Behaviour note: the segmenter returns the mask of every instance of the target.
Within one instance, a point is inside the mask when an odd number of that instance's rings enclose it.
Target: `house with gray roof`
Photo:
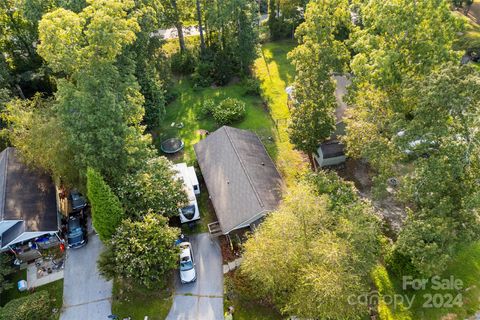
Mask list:
[[[282,178],[259,138],[256,134],[250,131],[223,126],[196,144],[194,148],[202,174],[218,219],[218,224],[221,234],[227,234],[234,230],[254,226],[268,213],[276,209],[281,201],[283,185]]]
[[[51,178],[48,174],[30,168],[20,160],[17,149],[8,147],[0,153],[0,247],[2,251],[11,248],[13,245],[22,243],[47,234],[56,234],[59,229],[59,217],[57,207],[57,198],[55,186]]]

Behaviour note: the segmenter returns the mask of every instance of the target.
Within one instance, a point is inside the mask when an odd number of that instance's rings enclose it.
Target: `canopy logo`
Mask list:
[[[463,303],[462,291],[464,287],[463,281],[452,276],[448,278],[443,278],[439,276],[434,276],[431,278],[415,278],[411,276],[404,276],[402,279],[402,288],[406,293],[385,294],[374,291],[357,296],[352,294],[348,298],[349,305],[363,305],[370,306],[382,303],[391,306],[393,309],[400,308],[409,310],[415,302],[421,303],[423,308],[446,308],[461,307]]]

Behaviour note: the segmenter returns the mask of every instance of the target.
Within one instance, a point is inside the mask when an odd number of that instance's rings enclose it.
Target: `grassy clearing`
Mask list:
[[[276,126],[276,146],[277,152],[272,157],[285,180],[287,185],[293,183],[296,177],[304,171],[308,169],[306,159],[298,152],[293,150],[293,146],[289,141],[287,131],[288,120],[291,115],[287,106],[287,95],[284,89],[293,83],[294,79],[294,68],[287,59],[287,55],[295,46],[294,41],[278,41],[264,44],[261,49],[261,55],[255,62],[254,68],[256,76],[261,82],[261,88],[262,96],[267,103],[270,114]]]
[[[52,308],[58,309],[58,313],[51,319],[58,319],[59,317],[63,302],[63,279],[35,288],[35,291],[48,291],[52,302]],[[1,305],[4,306],[8,302],[15,299],[27,296],[31,293],[30,291],[20,292],[17,288],[17,282],[21,280],[27,280],[26,269],[25,270],[21,270],[9,276],[9,281],[13,282],[14,287],[10,289],[3,292],[0,297]]]
[[[406,303],[395,308],[384,303],[380,303],[379,310],[381,320],[413,320],[417,319],[428,320],[437,320],[447,315],[451,315],[449,319],[465,319],[480,310],[480,241],[463,247],[458,252],[455,258],[441,277],[441,279],[458,279],[462,281],[462,288],[459,290],[452,289],[438,290],[433,290],[430,281],[425,290],[414,291],[410,289],[406,291],[402,289],[402,280],[392,276],[381,266],[374,273],[374,280],[380,294],[389,295],[398,294],[414,300],[412,306],[409,310]],[[437,304],[442,298],[445,303],[452,298],[450,296],[454,298],[460,294],[461,305],[456,305],[452,299],[452,307],[427,307],[423,305],[428,302],[428,295],[440,294],[441,293],[442,297],[438,297]]]
[[[173,298],[166,290],[149,290],[144,287],[135,285],[129,286],[119,280],[115,280],[113,287],[112,313],[118,316],[122,319],[125,317],[130,317],[133,319],[144,319],[145,316],[152,320],[164,320],[168,314],[172,304]]]
[[[209,117],[200,117],[200,108],[205,100],[210,99],[219,102],[228,97],[239,99],[246,104],[246,116],[242,121],[232,124],[232,126],[244,129],[248,129],[256,132],[266,145],[267,149],[274,156],[276,152],[274,143],[270,142],[268,138],[273,136],[273,122],[263,108],[262,101],[258,96],[246,95],[246,89],[241,82],[223,87],[215,88],[194,88],[193,83],[187,78],[183,78],[178,80],[176,87],[178,94],[178,98],[166,107],[166,114],[161,126],[153,132],[155,138],[155,142],[158,148],[162,140],[173,137],[180,137],[185,143],[184,151],[170,159],[175,162],[186,162],[192,165],[195,161],[195,157],[193,149],[193,145],[202,138],[199,132],[200,129],[212,132],[220,127]],[[183,128],[179,129],[172,125],[172,123],[183,123]]]

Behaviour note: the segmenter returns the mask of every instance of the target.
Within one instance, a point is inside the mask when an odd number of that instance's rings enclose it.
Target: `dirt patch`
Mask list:
[[[373,173],[370,167],[367,162],[363,160],[352,159],[348,158],[344,165],[335,169],[336,172],[345,180],[353,182],[355,186],[363,197],[369,198],[371,194]]]
[[[402,227],[406,217],[406,213],[403,206],[395,200],[395,196],[393,195],[388,196],[380,200],[372,200],[372,178],[375,174],[366,161],[353,159],[347,159],[346,163],[342,167],[334,168],[334,170],[345,180],[353,182],[355,186],[358,190],[361,197],[371,200],[378,213],[384,222],[384,234],[393,239],[395,239]]]

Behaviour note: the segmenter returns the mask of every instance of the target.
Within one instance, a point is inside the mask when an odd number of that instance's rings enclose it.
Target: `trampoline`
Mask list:
[[[160,147],[163,152],[168,154],[172,154],[177,152],[183,149],[184,148],[184,144],[182,140],[178,138],[171,138],[166,140],[165,140],[161,143]]]

